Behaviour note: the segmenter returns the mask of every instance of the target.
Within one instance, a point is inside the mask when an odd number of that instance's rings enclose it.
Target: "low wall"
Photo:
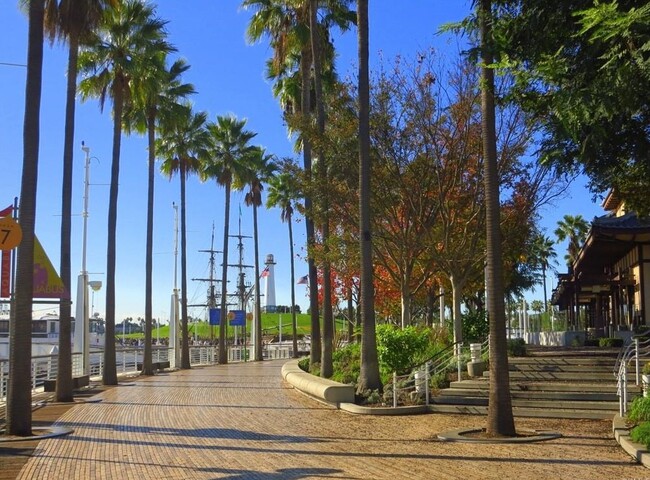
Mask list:
[[[572,346],[575,342],[581,345],[585,341],[586,331],[556,331],[554,332],[532,332],[524,334],[523,337],[526,343],[530,345],[553,346],[557,347]],[[633,333],[628,331],[617,331],[613,333],[615,338],[622,338],[624,342],[628,342]]]
[[[331,380],[318,377],[310,374],[302,370],[298,365],[298,360],[290,360],[282,366],[282,375],[285,380],[297,389],[307,394],[337,406],[342,403],[354,403],[355,397],[354,386],[342,384]]]

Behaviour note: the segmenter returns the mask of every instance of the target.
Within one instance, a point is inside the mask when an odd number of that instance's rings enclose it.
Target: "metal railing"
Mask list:
[[[455,343],[444,348],[428,359],[412,368],[410,374],[398,375],[394,371],[392,381],[385,387],[392,399],[392,406],[395,408],[400,405],[423,402],[428,406],[430,402],[430,380],[456,370],[457,374],[461,374],[461,366],[470,359],[469,347]],[[487,341],[482,344],[482,352],[488,348]]]
[[[628,375],[632,370],[634,373],[634,380],[636,388],[641,385],[641,372],[642,368],[641,363],[643,359],[645,363],[650,362],[650,330],[632,338],[631,342],[620,350],[614,369],[614,374],[617,384],[617,394],[619,398],[619,415],[624,416],[627,412],[627,407],[629,395],[628,382]]]
[[[31,380],[33,392],[42,392],[45,380],[55,380],[58,372],[58,354],[51,355],[33,356],[31,362]],[[116,366],[118,375],[133,374],[141,372],[144,353],[144,347],[135,347],[131,348],[116,348]],[[189,346],[190,362],[191,366],[208,365],[218,364],[218,346]],[[264,345],[263,358],[271,360],[291,358],[293,354],[293,348],[285,346]],[[101,378],[104,368],[104,356],[103,351],[90,351],[89,372],[90,378]],[[0,404],[6,403],[9,375],[9,360],[0,360]],[[250,347],[234,346],[228,348],[228,361],[234,363],[246,361],[251,359],[252,352]],[[171,360],[171,349],[166,346],[154,346],[152,352],[152,362],[162,362]],[[81,353],[72,353],[72,377],[83,375]]]

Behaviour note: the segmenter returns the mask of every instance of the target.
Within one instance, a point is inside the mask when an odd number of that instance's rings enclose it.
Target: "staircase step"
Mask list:
[[[529,400],[533,399],[546,400],[595,401],[609,401],[614,402],[618,401],[618,395],[614,392],[609,393],[605,392],[575,391],[564,392],[552,391],[523,391],[511,390],[511,398]],[[450,388],[439,391],[439,396],[443,397],[450,396],[460,396],[469,397],[486,398],[490,395],[488,390],[475,389]]]
[[[511,391],[551,391],[574,392],[583,392],[616,393],[617,389],[613,376],[610,382],[593,383],[583,382],[524,382],[520,381],[516,382],[511,382]],[[481,379],[456,381],[450,383],[450,388],[476,389],[485,390],[489,389],[489,383],[486,377]]]
[[[583,373],[575,372],[539,372],[529,371],[525,372],[519,371],[510,371],[509,374],[511,380],[548,381],[580,381],[586,378],[593,382],[600,382],[598,381],[613,383],[615,382],[615,378],[612,372],[608,373],[589,373],[588,376]],[[634,380],[634,375],[628,375],[628,380]],[[484,372],[484,377],[489,377],[489,372]]]
[[[530,371],[535,372],[559,372],[587,374],[595,373],[613,375],[614,370],[613,366],[576,365],[576,364],[563,365],[557,364],[545,364],[511,363],[509,366],[509,371],[519,371],[526,372]]]
[[[611,419],[615,413],[611,411],[601,410],[551,410],[543,408],[513,407],[513,416],[518,417],[555,418],[578,419]],[[429,406],[429,411],[436,413],[458,414],[487,415],[488,407],[479,405],[447,405],[433,404]]]
[[[618,412],[619,408],[619,401],[581,401],[522,399],[517,399],[513,398],[512,403],[513,407],[537,408],[551,410],[605,410],[614,413]],[[485,406],[489,405],[488,398],[481,397],[447,396],[433,397],[431,402],[437,405],[464,405]]]
[[[616,358],[604,357],[509,357],[509,364],[523,364],[546,365],[582,365],[605,366],[609,366],[614,367],[616,363]]]

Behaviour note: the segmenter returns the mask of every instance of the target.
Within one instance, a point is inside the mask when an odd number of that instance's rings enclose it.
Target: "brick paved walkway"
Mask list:
[[[517,420],[518,427],[557,429],[565,435],[562,439],[536,444],[455,444],[436,441],[435,434],[451,428],[482,425],[481,417],[442,415],[427,415],[407,417],[356,416],[330,408],[307,398],[282,381],[280,374],[281,362],[264,362],[200,368],[137,379],[130,385],[119,386],[101,393],[102,402],[77,405],[66,412],[57,423],[75,428],[71,435],[42,441],[19,475],[19,479],[231,479],[285,480],[314,478],[363,479],[420,479],[437,478],[464,479],[601,479],[650,478],[650,471],[634,463],[611,438],[611,421],[579,421]]]

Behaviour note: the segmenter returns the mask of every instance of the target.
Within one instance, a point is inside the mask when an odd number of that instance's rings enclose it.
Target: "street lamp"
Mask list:
[[[82,149],[85,154],[85,170],[83,206],[82,215],[83,219],[82,242],[82,266],[81,271],[78,277],[77,290],[77,302],[74,343],[75,351],[82,351],[82,367],[85,375],[89,375],[89,319],[88,296],[88,274],[86,264],[87,226],[88,213],[89,193],[90,163],[90,148],[82,141]]]

